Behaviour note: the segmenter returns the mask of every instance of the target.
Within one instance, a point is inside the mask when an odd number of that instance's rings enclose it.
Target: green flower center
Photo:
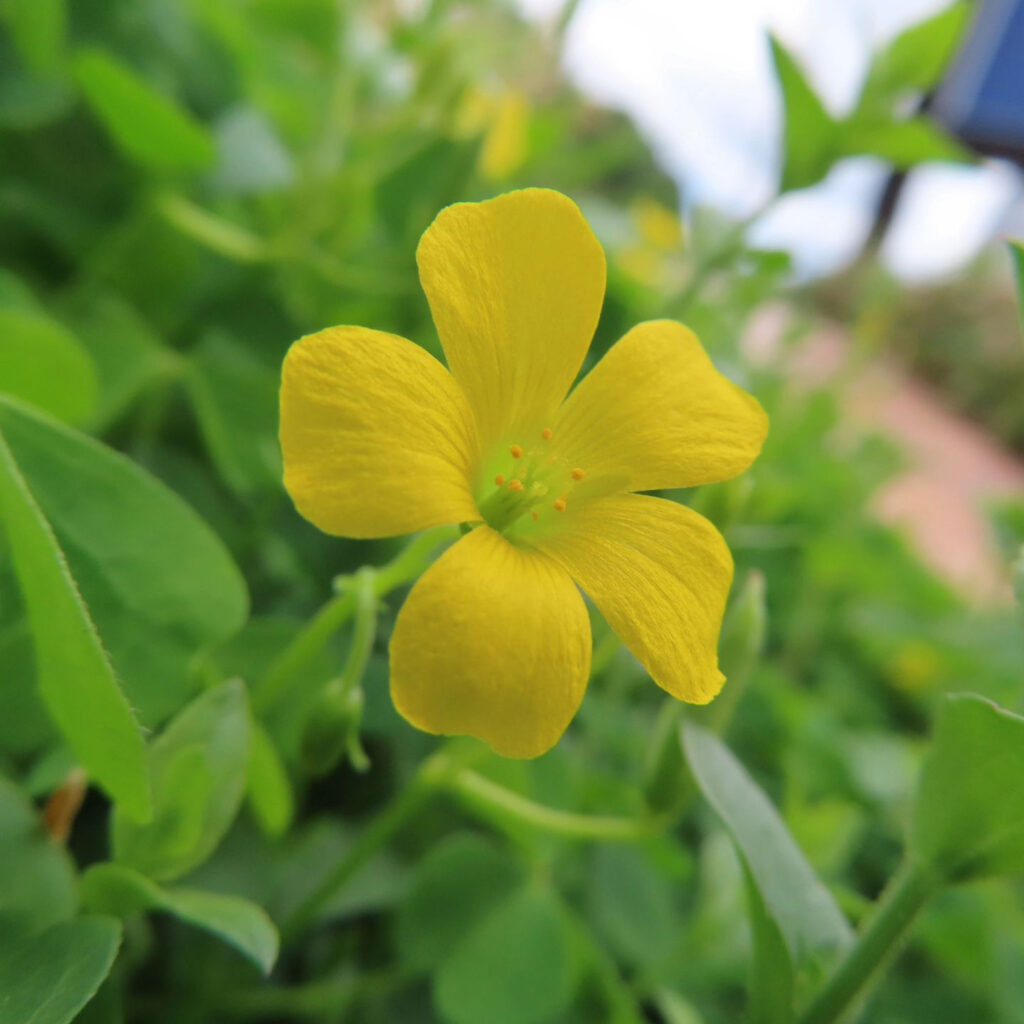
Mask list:
[[[546,428],[540,432],[540,440],[532,447],[516,442],[502,448],[486,462],[476,494],[478,508],[484,521],[494,529],[512,540],[543,532],[546,526],[552,525],[567,509],[574,486],[585,478],[584,469],[572,467],[552,449],[552,430]]]

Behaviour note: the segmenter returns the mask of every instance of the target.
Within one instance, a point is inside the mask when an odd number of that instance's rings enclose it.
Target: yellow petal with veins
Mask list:
[[[359,327],[334,327],[303,338],[289,349],[282,372],[280,441],[284,455],[284,483],[299,512],[326,533],[359,538],[384,537],[479,518],[468,484],[477,449],[473,421],[464,395],[447,370],[427,352],[404,338]]]
[[[718,637],[733,572],[733,561],[724,540],[712,524],[684,505],[645,495],[622,495],[583,503],[574,511],[566,512],[561,529],[539,546],[570,573],[599,608],[607,621],[659,686],[677,698],[692,703],[708,703],[725,683],[717,662]]]
[[[527,758],[543,754],[557,742],[581,703],[589,675],[591,647],[589,621],[582,597],[567,573],[541,551],[514,547],[488,526],[480,526],[456,543],[417,582],[399,614],[390,645],[392,699],[399,712],[415,726],[431,733],[478,736],[503,756]]]
[[[424,234],[417,251],[419,273],[451,372],[461,384],[477,417],[484,449],[517,430],[542,429],[558,407],[581,366],[599,317],[605,286],[604,252],[573,200],[546,188],[511,192],[482,203],[458,203],[443,210]]]
[[[744,471],[758,455],[767,433],[768,420],[758,401],[716,370],[694,333],[678,322],[664,320],[641,323],[614,345],[567,399],[554,425],[554,439],[570,461],[587,469],[587,493],[607,493],[693,486],[727,479]]]

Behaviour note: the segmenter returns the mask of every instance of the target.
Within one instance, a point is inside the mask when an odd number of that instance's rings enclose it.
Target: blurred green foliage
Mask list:
[[[1020,873],[1021,719],[990,704],[1021,711],[1024,634],[1013,610],[977,610],[920,565],[901,538],[871,519],[869,500],[902,463],[891,441],[850,432],[832,389],[794,383],[789,356],[820,312],[813,295],[788,293],[789,325],[771,359],[751,362],[742,344],[757,313],[787,292],[787,257],[748,249],[742,229],[705,210],[681,226],[673,190],[628,122],[576,96],[557,69],[558,35],[524,24],[500,3],[267,0],[2,0],[0,38],[0,812],[0,1012],[3,1022],[341,1021],[464,1024],[699,1022],[825,1020],[846,986],[858,992],[857,960],[899,934],[898,913],[928,903],[908,950],[872,1001],[871,1022],[1013,1024],[1024,1004],[1024,893],[1010,878],[946,887],[984,873]],[[721,646],[731,683],[702,714],[669,705],[597,620],[594,682],[577,720],[556,750],[534,762],[505,762],[470,743],[441,745],[400,720],[387,699],[386,641],[402,594],[440,541],[365,543],[326,538],[296,515],[280,483],[276,401],[279,362],[292,339],[333,323],[368,324],[440,351],[413,266],[416,240],[441,206],[523,185],[554,186],[579,200],[609,253],[609,291],[592,359],[635,322],[667,314],[692,324],[719,365],[760,397],[773,421],[765,454],[746,478],[678,495],[718,523],[737,557],[737,583]],[[899,167],[965,155],[905,106],[933,83],[964,19],[960,3],[877,54],[855,114],[833,119],[782,45],[772,45],[787,115],[782,190],[810,185],[847,153],[876,153]],[[911,820],[909,864],[873,912],[869,909],[898,867]],[[1000,520],[1009,542],[1021,543],[1023,518],[1009,511]],[[79,810],[78,764],[95,784]],[[894,318],[904,296],[873,299]]]

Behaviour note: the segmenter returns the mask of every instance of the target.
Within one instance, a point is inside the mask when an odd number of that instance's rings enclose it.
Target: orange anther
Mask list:
[[[523,454],[523,450],[521,446],[517,444],[513,444],[510,448],[510,452],[513,457],[517,460],[521,458]]]
[[[521,492],[524,488],[523,482],[516,478],[513,478],[508,485],[510,491],[515,492]]]
[[[583,469],[579,468],[574,468],[571,472],[572,479],[576,481],[580,481],[584,479],[585,473]]]
[[[543,440],[547,441],[551,440],[552,436],[552,430],[549,428],[544,428],[541,433]]]
[[[494,477],[494,484],[499,487],[503,486],[506,481],[505,475],[499,474]]]
[[[555,510],[559,512],[563,512],[566,508],[566,502],[563,498],[559,498],[554,501],[553,506]]]
[[[539,514],[536,510],[530,513],[532,518],[535,521],[539,520]]]

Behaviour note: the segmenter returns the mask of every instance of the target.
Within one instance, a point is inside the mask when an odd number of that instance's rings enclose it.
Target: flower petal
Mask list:
[[[483,203],[459,203],[442,210],[423,236],[417,251],[419,273],[450,369],[470,400],[486,445],[507,437],[513,431],[546,427],[582,365],[600,314],[605,285],[605,254],[575,203],[560,193],[545,189],[528,189],[508,193]]]
[[[561,532],[549,538],[541,548],[570,573],[603,613],[605,618],[659,686],[677,698],[693,703],[707,703],[719,692],[724,681],[717,664],[718,637],[733,572],[733,561],[725,542],[713,525],[688,507],[646,495],[621,495],[588,502],[567,513]]]
[[[691,486],[727,479],[744,471],[757,456],[767,434],[768,420],[757,400],[717,372],[694,333],[678,322],[665,320],[640,323],[615,344],[573,392],[562,409],[554,427],[555,440],[572,462],[587,471],[588,492],[607,493]]]
[[[357,327],[334,327],[300,339],[289,349],[282,371],[280,439],[284,458],[286,487],[300,513],[326,533],[361,538],[397,535],[434,526],[479,518],[469,485],[476,444],[470,410],[459,387],[439,361],[408,340],[385,333]]]
[[[588,681],[591,650],[589,621],[582,597],[569,576],[547,556],[535,550],[514,547],[488,526],[480,526],[456,543],[419,579],[399,613],[390,645],[392,698],[397,710],[416,727],[434,733],[477,736],[503,756],[531,758],[548,751],[560,738],[579,706]]]

